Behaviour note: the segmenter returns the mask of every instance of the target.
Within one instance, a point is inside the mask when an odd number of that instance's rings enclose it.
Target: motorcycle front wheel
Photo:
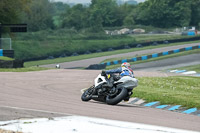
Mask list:
[[[114,96],[109,96],[109,94],[106,98],[106,103],[110,105],[115,105],[122,101],[127,95],[128,92],[127,89],[121,89],[117,90],[119,92]]]
[[[81,99],[83,101],[88,101],[92,99],[92,95],[93,95],[95,90],[94,87],[95,86],[92,86],[89,88],[82,94]]]

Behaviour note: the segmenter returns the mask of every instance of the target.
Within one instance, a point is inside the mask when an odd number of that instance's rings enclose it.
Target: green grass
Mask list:
[[[71,55],[75,52],[84,54],[87,51],[93,51],[111,48],[113,48],[126,45],[135,42],[134,38],[126,36],[111,36],[98,34],[80,33],[63,30],[64,31],[60,30],[58,31],[51,31],[47,32],[43,31],[30,33],[25,34],[13,39],[13,48],[15,51],[15,58],[18,59],[28,59],[44,57],[53,56],[59,56],[63,54],[70,55]],[[69,33],[65,33],[65,31],[67,32]]]
[[[196,77],[141,77],[143,78],[138,78],[139,82],[139,85],[133,91],[133,97],[136,97],[141,98],[149,102],[156,101],[160,101],[162,105],[163,104],[177,105],[181,105],[188,108],[196,107],[200,109],[200,78]]]
[[[15,59],[7,57],[5,57],[5,56],[1,56],[0,59],[1,60],[7,61],[11,61]]]
[[[194,65],[185,67],[175,68],[176,69],[182,70],[181,69],[183,70],[192,71],[197,71],[195,72],[200,73],[200,64],[196,65]]]
[[[80,60],[92,58],[106,56],[112,55],[125,53],[137,51],[149,49],[151,49],[165,47],[179,45],[191,43],[197,43],[200,41],[194,41],[190,42],[186,42],[176,43],[166,44],[154,46],[149,46],[141,48],[137,48],[125,49],[112,51],[99,53],[95,53],[86,55],[82,55],[69,57],[60,58],[44,60],[34,61],[25,62],[25,67],[35,66],[40,65],[52,64],[57,63],[67,62]],[[119,58],[115,59],[118,60],[119,60]]]
[[[128,35],[130,36],[134,38],[135,38],[136,42],[140,43],[141,42],[145,42],[143,41],[147,42],[160,41],[164,40],[168,40],[182,38],[189,38],[189,36],[174,35],[170,34],[150,34],[144,35],[140,34],[138,35]]]
[[[25,72],[36,71],[49,70],[49,68],[35,67],[30,67],[26,68],[0,68],[0,72]]]
[[[76,30],[72,28],[70,29],[66,29],[48,30],[36,32],[30,32],[17,34],[16,32],[15,36],[12,42],[13,49],[15,50],[15,58],[18,59],[22,59],[24,60],[36,58],[41,58],[41,57],[45,58],[49,56],[53,56],[58,57],[64,54],[68,55],[69,56],[76,52],[80,54],[84,54],[87,51],[106,50],[110,48],[116,49],[120,47],[122,48],[127,45],[131,44],[136,45],[143,42],[158,41],[175,39],[184,38],[189,38],[188,36],[174,35],[123,35],[113,36],[107,35],[103,32],[97,33],[92,33],[87,29],[82,30],[80,31],[76,31]],[[54,19],[56,23],[58,23],[58,19],[56,16]]]

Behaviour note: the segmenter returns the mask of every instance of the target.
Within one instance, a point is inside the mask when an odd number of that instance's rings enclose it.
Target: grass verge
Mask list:
[[[25,72],[36,71],[49,70],[49,68],[37,67],[30,67],[26,68],[0,68],[0,72]]]
[[[15,59],[7,57],[5,57],[5,56],[1,56],[0,59],[1,60],[7,61],[11,61]]]
[[[133,97],[138,97],[143,99],[149,102],[156,101],[160,101],[162,105],[163,104],[177,105],[181,105],[188,108],[196,107],[200,110],[200,86],[199,81],[200,83],[200,78],[196,77],[141,77],[143,78],[138,78],[139,82],[139,85],[133,91]]]
[[[107,56],[112,55],[125,53],[137,51],[149,49],[151,49],[165,47],[179,45],[191,43],[197,43],[200,41],[192,41],[188,42],[184,42],[178,43],[166,44],[154,46],[149,46],[141,48],[135,48],[119,50],[112,51],[99,53],[95,53],[91,54],[83,55],[68,57],[52,59],[45,60],[33,61],[25,62],[25,67],[27,67],[41,65],[51,64],[60,63],[74,61],[86,59],[98,57]]]

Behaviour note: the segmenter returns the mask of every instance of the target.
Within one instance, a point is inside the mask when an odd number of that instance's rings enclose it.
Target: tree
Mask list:
[[[31,1],[29,0],[1,0],[0,3],[0,23],[5,24],[19,23],[20,21],[20,16],[22,11],[28,11],[28,7],[27,4]]]
[[[102,29],[102,27],[119,26],[120,24],[120,27],[123,23],[124,16],[121,15],[123,14],[121,10],[119,10],[118,5],[117,5],[115,0],[92,0],[91,4],[89,8],[84,6],[80,4],[76,5],[71,8],[70,8],[62,15],[64,19],[63,20],[63,27],[73,27],[78,30],[82,29],[83,28],[90,28],[95,32],[103,30]]]
[[[149,0],[143,3],[138,6],[138,10],[137,15],[136,22],[139,23],[146,25],[151,25],[157,27],[166,28],[180,26],[188,26],[190,21],[191,15],[191,10],[190,5],[192,4],[186,0]]]
[[[196,26],[200,28],[200,10],[199,6],[200,4],[200,0],[192,0],[190,1],[191,3],[191,11],[192,9],[191,18],[190,25],[192,26]]]
[[[126,3],[122,5],[119,7],[119,11],[120,9],[122,13],[121,18],[121,19],[123,23],[122,25],[128,26],[132,26],[135,25],[135,21],[134,18],[135,20],[134,15],[135,17],[134,13],[135,15],[135,10],[137,6],[135,5],[130,5]]]
[[[52,5],[54,6],[55,10],[55,14],[58,15],[59,13],[59,15],[65,12],[66,10],[67,9],[71,7],[69,5],[62,2],[53,2]]]
[[[184,1],[177,2],[174,6],[174,10],[175,9],[173,13],[172,11],[172,13],[174,17],[174,21],[173,21],[175,26],[183,27],[184,26],[189,26],[191,18],[191,6],[190,2],[184,0]]]
[[[87,23],[87,19],[89,18],[86,17],[88,13],[87,14],[87,10],[82,4],[78,4],[76,5],[71,8],[67,9],[65,13],[62,15],[64,19],[63,18],[63,22],[62,26],[64,27],[68,27],[69,28],[73,27],[78,30],[79,30],[86,27]]]
[[[111,26],[115,26],[115,24],[118,18],[116,17],[117,15],[117,8],[118,8],[117,4],[115,0],[92,0],[90,7],[91,12],[90,12],[91,14],[90,15],[94,17],[91,17],[91,19],[95,19],[94,18],[97,20],[100,19],[102,20],[102,26],[107,27]],[[99,17],[101,18],[96,19],[94,16],[96,14],[98,14],[98,18]],[[95,21],[96,20],[91,20],[91,21]]]
[[[94,9],[90,10],[90,15],[89,20],[90,28],[93,29],[91,30],[95,32],[102,31],[103,27],[102,22],[103,24],[103,18],[102,17],[101,10],[96,8],[92,8]]]
[[[27,14],[26,12],[23,19],[24,21],[24,22],[28,24],[28,26],[29,30],[34,31],[43,30],[48,28],[52,28],[54,27],[53,22],[52,15],[54,11],[52,10],[54,9],[52,5],[49,1],[50,0],[32,0],[29,6],[30,6],[30,10]]]
[[[123,24],[126,26],[131,26],[135,25],[135,20],[134,22],[133,14],[129,14],[128,17],[127,15],[123,21]]]

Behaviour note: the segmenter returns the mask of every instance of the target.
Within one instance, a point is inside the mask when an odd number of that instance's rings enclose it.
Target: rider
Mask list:
[[[119,73],[121,77],[125,76],[129,76],[134,78],[134,74],[132,69],[130,68],[130,64],[127,62],[123,62],[125,63],[122,63],[120,68],[109,70],[105,71],[104,69],[102,72],[103,75],[108,74]]]
[[[109,80],[108,81],[108,87],[112,87],[114,82],[114,81],[118,80],[124,76],[129,76],[133,78],[135,78],[134,75],[133,71],[130,67],[130,64],[127,62],[123,62],[125,63],[122,63],[120,68],[108,70],[104,71],[106,70],[103,70],[101,75],[104,76],[106,76],[106,74],[113,74]],[[114,75],[115,73],[119,73],[120,75],[121,76]]]
[[[115,80],[118,80],[124,76],[129,76],[133,78],[135,78],[134,75],[133,71],[130,67],[130,64],[126,62],[124,63],[122,63],[120,68],[109,70],[105,71],[104,69],[102,72],[102,76],[106,76],[106,74],[110,74],[119,73],[120,75],[118,78],[113,75],[113,77],[111,77],[108,81],[107,87],[108,85],[108,87],[112,87]],[[130,97],[130,96],[129,96],[125,98],[124,101],[128,101]],[[129,94],[131,95],[133,93]]]

